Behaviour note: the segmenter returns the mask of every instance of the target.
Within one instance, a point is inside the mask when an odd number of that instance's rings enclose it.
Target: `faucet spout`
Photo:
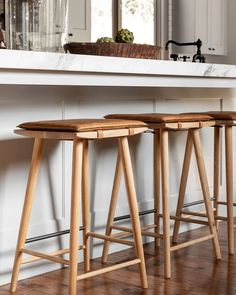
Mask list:
[[[173,40],[169,40],[166,44],[165,49],[168,50],[169,43],[170,44],[174,44],[178,46],[197,46],[197,50],[201,50],[200,49],[202,45],[202,41],[199,39],[195,42],[189,42],[181,43]]]
[[[180,43],[178,42],[173,40],[169,40],[166,44],[165,49],[168,50],[168,49],[169,44],[174,44],[178,46],[182,46],[184,45],[180,45],[184,43]]]
[[[197,52],[193,57],[193,62],[196,62],[196,60],[200,60],[198,61],[204,63],[205,61],[205,57],[201,54],[201,50],[202,42],[200,39],[196,39],[198,40],[194,42],[190,42],[180,43],[178,42],[173,40],[169,40],[166,44],[165,49],[168,50],[169,44],[174,44],[178,46],[197,46]]]

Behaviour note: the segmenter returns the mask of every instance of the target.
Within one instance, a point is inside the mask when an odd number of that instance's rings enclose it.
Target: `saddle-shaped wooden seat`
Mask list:
[[[145,123],[139,121],[129,120],[113,119],[109,120],[101,119],[68,119],[66,120],[58,120],[38,121],[22,123],[16,127],[18,127],[23,129],[32,130],[57,131],[76,132],[83,132],[101,130],[122,129],[136,127],[146,127]]]
[[[164,128],[175,129],[181,129],[198,128],[210,126],[214,125],[214,122],[211,116],[206,114],[178,114],[158,113],[148,113],[144,114],[110,114],[105,116],[106,119],[124,119],[137,120],[142,121],[148,124],[149,128],[155,129],[160,127]]]

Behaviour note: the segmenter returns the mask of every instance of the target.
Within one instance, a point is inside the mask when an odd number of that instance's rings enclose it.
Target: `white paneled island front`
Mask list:
[[[23,121],[72,118],[99,118],[108,113],[176,112],[218,110],[236,110],[236,66],[230,65],[186,63],[168,61],[60,54],[1,50],[0,55],[0,183],[0,285],[9,282],[25,189],[33,141],[13,134],[14,128]],[[70,143],[59,144],[52,141],[46,144],[42,169],[40,173],[35,205],[33,209],[29,238],[68,229],[69,217],[71,150]],[[107,201],[111,191],[116,158],[116,148],[112,140],[94,143],[91,147],[91,186],[92,202],[91,206],[92,224],[96,224],[97,230],[103,230],[106,223]],[[153,204],[152,157],[152,136],[148,133],[131,139],[131,148],[140,210],[151,209]],[[174,209],[177,196],[184,150],[185,132],[170,137],[171,204]],[[203,131],[202,136],[209,182],[212,189],[213,151],[213,136],[211,128]],[[30,244],[32,248],[51,251],[68,245],[68,234]],[[53,263],[37,262],[21,270],[21,279],[55,269],[60,266]],[[187,198],[190,202],[199,198],[199,185],[195,165],[192,165],[190,179],[187,189]],[[117,215],[125,215],[128,211],[124,186],[122,182],[119,205]],[[101,256],[101,244],[98,243],[93,252],[93,257]],[[112,251],[121,250],[122,246],[112,245]],[[101,155],[102,149],[106,149],[106,158]],[[221,188],[224,194],[224,177]],[[191,228],[185,226],[182,231]],[[150,221],[152,216],[146,216]]]

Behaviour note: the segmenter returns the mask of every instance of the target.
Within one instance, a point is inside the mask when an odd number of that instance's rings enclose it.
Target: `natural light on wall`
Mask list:
[[[121,18],[117,22],[121,28],[126,28],[134,33],[135,41],[133,42],[138,43],[155,44],[155,19],[156,15],[155,11],[156,7],[156,0],[120,0],[119,3],[118,8],[115,6],[119,11],[113,15],[117,15]],[[91,38],[94,43],[99,37],[112,37],[113,28],[112,30],[113,21],[112,18],[113,0],[91,0],[92,8],[92,27]]]

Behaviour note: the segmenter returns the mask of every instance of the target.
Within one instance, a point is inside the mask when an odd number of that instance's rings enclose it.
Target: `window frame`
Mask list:
[[[167,0],[154,0],[154,44],[157,45],[161,45],[162,35],[163,16],[162,12],[163,8],[163,4],[167,2]],[[117,31],[121,29],[121,16],[122,18],[121,9],[121,1],[123,0],[113,0],[112,3],[113,7],[112,8],[112,13],[113,21],[112,19],[113,25],[113,31],[112,29],[113,35],[113,39],[116,35]]]

